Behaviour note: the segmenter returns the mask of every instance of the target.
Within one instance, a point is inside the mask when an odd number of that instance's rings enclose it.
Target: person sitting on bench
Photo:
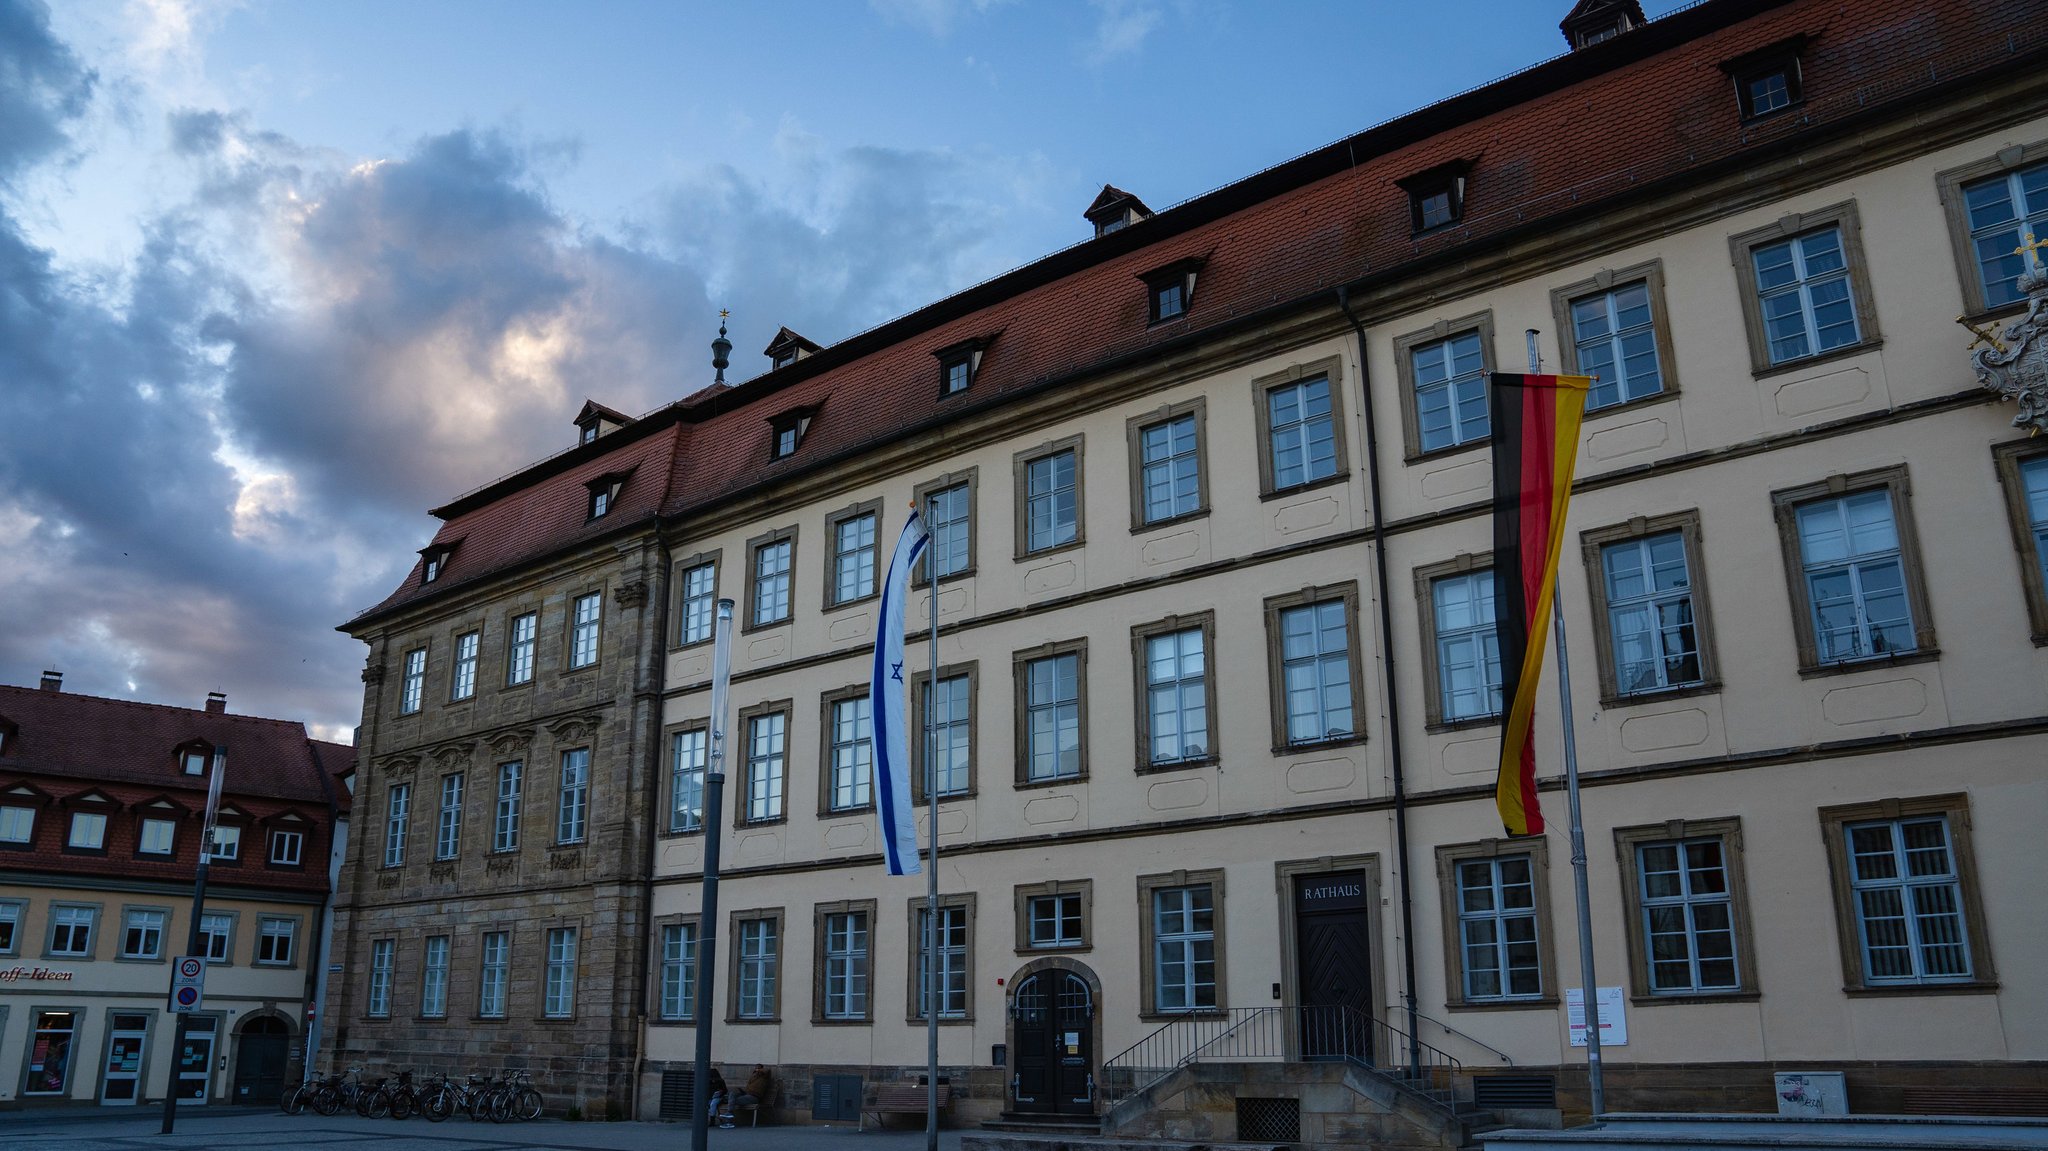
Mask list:
[[[765,1065],[756,1063],[742,1090],[734,1098],[730,1111],[745,1109],[754,1111],[754,1121],[758,1126],[758,1110],[763,1101],[767,1099],[772,1088],[772,1077]],[[730,1112],[722,1119],[722,1125],[731,1125],[732,1116]]]

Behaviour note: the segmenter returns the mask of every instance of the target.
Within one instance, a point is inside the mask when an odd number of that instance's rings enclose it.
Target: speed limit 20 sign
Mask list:
[[[185,956],[177,959],[173,966],[173,980],[170,993],[169,1010],[174,1013],[189,1013],[199,1009],[203,998],[203,985],[206,966],[204,958],[199,956]]]

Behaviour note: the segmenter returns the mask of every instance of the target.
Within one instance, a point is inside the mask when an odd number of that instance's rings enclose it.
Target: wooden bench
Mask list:
[[[882,1085],[878,1089],[876,1101],[863,1107],[858,1128],[864,1131],[866,1117],[871,1114],[876,1118],[878,1129],[885,1126],[885,1115],[896,1114],[923,1116],[927,1114],[930,1089],[927,1085],[902,1083]],[[946,1109],[950,1100],[950,1085],[942,1083],[937,1086],[936,1103],[941,1112]]]
[[[2033,1087],[1908,1087],[1903,1088],[1903,1110],[1905,1114],[1998,1117],[2012,1116],[2029,1117],[2048,1117],[2048,1089]]]

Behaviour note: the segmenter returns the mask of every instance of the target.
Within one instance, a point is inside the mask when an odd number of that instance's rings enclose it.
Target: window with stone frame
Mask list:
[[[915,672],[911,679],[912,713],[923,717],[923,726],[913,730],[909,743],[913,803],[925,803],[928,775],[935,774],[940,799],[973,795],[977,787],[975,753],[978,742],[977,714],[978,662],[940,666],[937,692],[932,692],[930,672]],[[928,747],[925,732],[931,733]]]
[[[879,591],[880,500],[871,500],[851,507],[828,517],[826,528],[829,549],[825,579],[826,597],[824,607],[829,610],[873,598]]]
[[[421,994],[419,1014],[424,1018],[445,1018],[447,1010],[448,972],[450,938],[446,935],[430,936],[424,941]]]
[[[710,642],[714,637],[718,583],[718,553],[714,552],[682,561],[678,565],[677,646],[685,647]]]
[[[977,546],[974,519],[978,488],[978,468],[967,468],[918,485],[913,497],[927,529],[929,541],[913,576],[913,586],[928,586],[935,565],[940,581],[974,574],[977,562]]]
[[[383,867],[390,868],[401,867],[405,863],[411,788],[410,783],[391,783],[387,790]]]
[[[559,779],[555,842],[562,845],[581,843],[586,839],[589,803],[591,751],[588,747],[563,751]]]
[[[1772,494],[1784,553],[1802,674],[1849,669],[1870,661],[1934,657],[1938,652],[1908,499],[1910,485],[1904,465],[1830,479]]]
[[[696,1013],[699,943],[698,922],[694,918],[662,923],[660,929],[657,1019],[673,1022],[694,1021]]]
[[[1086,691],[1087,641],[1075,640],[1045,645],[1013,654],[1013,674],[1016,691],[1017,784],[1024,785],[1082,778],[1087,774],[1086,730],[1088,721]]]
[[[740,792],[737,822],[742,825],[777,822],[786,818],[785,789],[788,776],[788,737],[790,701],[784,700],[745,709],[739,714],[739,729],[744,739],[745,758],[743,786]]]
[[[813,1003],[813,1023],[868,1023],[872,1018],[872,939],[877,904],[871,900],[818,905],[814,910]]]
[[[1654,260],[1622,269],[1602,269],[1592,277],[1551,291],[1551,299],[1557,330],[1567,336],[1559,341],[1562,373],[1594,376],[1586,407],[1588,414],[1677,394],[1676,361],[1671,347],[1661,261]]]
[[[1502,711],[1502,671],[1496,622],[1493,568],[1477,566],[1470,570],[1445,572],[1428,576],[1424,621],[1431,658],[1424,661],[1431,668],[1437,724],[1448,725],[1496,719]]]
[[[1754,374],[1760,375],[1866,349],[1880,342],[1874,303],[1860,240],[1860,218],[1854,201],[1801,213],[1789,213],[1771,224],[1731,238]]]
[[[780,985],[783,911],[779,908],[733,912],[731,930],[734,978],[728,982],[728,1023],[777,1022],[780,1018]]]
[[[478,1017],[486,1019],[501,1019],[507,1016],[507,991],[510,963],[510,932],[501,930],[486,932],[481,936],[477,1011]]]
[[[703,829],[706,775],[708,768],[709,729],[705,725],[673,732],[670,737],[669,814],[667,829],[671,834],[698,832]]]
[[[2006,502],[2020,569],[2021,584],[2034,643],[2048,646],[2048,442],[2033,437],[1996,446],[1992,452]]]
[[[1014,887],[1016,917],[1015,934],[1017,953],[1090,950],[1092,943],[1090,925],[1092,918],[1092,879],[1045,882]]]
[[[1996,990],[1997,984],[1972,846],[1969,801],[1964,794],[1946,794],[1821,808],[1820,817],[1829,859],[1845,990],[1863,993],[1892,991],[1921,995],[1931,989]]]
[[[200,953],[209,965],[225,964],[230,962],[233,949],[233,936],[236,919],[235,913],[207,912],[201,916],[201,930]]]
[[[1305,488],[1342,477],[1344,468],[1341,405],[1335,376],[1333,372],[1272,382],[1258,391],[1264,488],[1270,495]]]
[[[869,685],[860,683],[821,696],[821,782],[820,813],[834,815],[847,812],[870,810],[873,806],[874,768],[872,709]]]
[[[1210,510],[1206,462],[1206,402],[1199,397],[1129,418],[1126,423],[1133,531],[1202,516]]]
[[[1132,629],[1135,678],[1137,769],[1141,771],[1178,769],[1218,761],[1219,747],[1215,730],[1218,715],[1216,677],[1213,659],[1215,622],[1213,611],[1183,616],[1173,616]]]
[[[264,917],[259,922],[256,956],[254,962],[259,965],[276,966],[291,966],[295,961],[298,920],[275,917]]]
[[[21,952],[21,927],[26,905],[25,901],[17,899],[0,899],[0,956],[18,956]]]
[[[423,703],[426,657],[427,653],[425,648],[418,648],[406,652],[403,658],[400,707],[400,714],[414,714],[420,711]]]
[[[2021,276],[2030,271],[2039,274],[2048,264],[2048,252],[2026,246],[2031,238],[2048,237],[2048,140],[2005,147],[1992,156],[1938,174],[1937,184],[1948,224],[1967,313],[1973,317],[2015,311],[2024,306],[2025,294],[2018,286]]]
[[[159,909],[131,909],[125,911],[121,958],[154,960],[162,958],[163,937],[168,913]]]
[[[972,893],[939,896],[937,920],[933,920],[928,902],[922,897],[909,900],[909,942],[912,959],[907,997],[910,1021],[925,1021],[928,1011],[935,1011],[940,1023],[972,1021],[973,1015],[973,953],[975,898]],[[926,949],[927,930],[936,931],[935,949]]]
[[[1559,1001],[1548,890],[1547,846],[1539,836],[1439,846],[1435,852],[1442,903],[1447,994],[1446,1005],[1451,1008],[1553,1006]]]
[[[450,701],[459,701],[469,699],[475,695],[477,680],[476,674],[481,632],[471,631],[458,636],[455,642],[455,658],[452,675]]]
[[[1141,1018],[1171,1017],[1193,1012],[1222,1012],[1225,1008],[1223,950],[1223,874],[1219,869],[1137,877],[1140,912]]]
[[[1018,558],[1078,545],[1084,541],[1083,462],[1083,438],[1078,435],[1015,454],[1014,463],[1016,500],[1016,554]]]
[[[465,773],[457,772],[442,776],[436,828],[436,842],[435,859],[440,860],[455,859],[459,853],[465,781]]]
[[[510,852],[518,850],[523,792],[523,762],[511,761],[498,765],[495,800],[493,814],[493,852]]]
[[[1690,510],[1656,517],[1638,517],[1627,522],[1584,531],[1580,536],[1596,636],[1595,652],[1603,703],[1611,706],[1634,699],[1680,691],[1718,688],[1719,680],[1712,642],[1699,513]]]
[[[1632,995],[1637,1002],[1660,1002],[1705,997],[1721,999],[1755,996],[1758,984],[1744,878],[1740,820],[1677,820],[1614,830],[1625,905]]]
[[[543,1016],[552,1019],[573,1018],[575,1011],[575,989],[577,984],[578,932],[577,927],[557,927],[548,929],[546,936],[546,961],[543,986]]]
[[[49,935],[46,953],[55,957],[81,957],[90,958],[94,955],[95,933],[99,910],[94,906],[55,904],[49,910]]]
[[[1412,460],[1439,453],[1477,449],[1487,443],[1490,432],[1488,377],[1495,370],[1493,314],[1489,311],[1438,321],[1429,327],[1401,335],[1393,340],[1398,394],[1402,411],[1406,458]]]
[[[1355,582],[1322,586],[1265,600],[1273,747],[1276,752],[1355,741],[1364,737],[1359,718],[1365,714],[1360,661],[1355,627],[1358,591]]]
[[[748,604],[745,631],[787,623],[792,618],[794,597],[793,588],[795,558],[796,528],[792,526],[748,540],[747,553],[749,557]]]
[[[538,613],[528,612],[513,616],[509,626],[506,681],[507,687],[530,683],[534,679]]]
[[[593,665],[598,661],[600,653],[599,645],[602,611],[602,592],[592,592],[575,598],[572,605],[572,620],[569,667],[575,669]]]
[[[391,1014],[391,990],[394,973],[396,941],[392,939],[378,939],[371,942],[368,991],[365,1002],[367,1016],[371,1018],[388,1018]]]

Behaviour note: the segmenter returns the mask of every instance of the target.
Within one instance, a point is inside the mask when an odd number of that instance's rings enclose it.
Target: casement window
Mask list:
[[[214,829],[214,842],[209,852],[209,859],[213,861],[234,861],[239,859],[242,828],[230,825],[217,825]]]
[[[1212,660],[1214,620],[1212,612],[1196,616],[1173,617],[1133,629],[1134,665],[1137,671],[1138,771],[1178,768],[1216,760],[1218,745],[1215,738],[1216,690]]]
[[[1408,195],[1412,230],[1418,234],[1461,221],[1465,213],[1465,190],[1471,161],[1459,159],[1396,181]]]
[[[781,460],[794,455],[801,443],[816,412],[815,407],[784,412],[770,419],[771,431],[770,460]]]
[[[451,688],[451,701],[465,700],[474,696],[476,688],[476,673],[480,640],[480,632],[469,632],[458,637],[455,646],[455,660]]]
[[[517,850],[519,843],[523,778],[523,764],[517,760],[499,765],[493,819],[493,852],[508,852]]]
[[[1074,437],[1018,455],[1015,462],[1017,498],[1017,555],[1021,557],[1077,544],[1083,539],[1083,518],[1081,500],[1082,468],[1082,443],[1080,437]]]
[[[825,606],[829,609],[868,599],[878,593],[878,572],[879,500],[851,508],[828,519],[827,532],[831,545],[826,576],[827,598]]]
[[[1205,514],[1208,509],[1208,491],[1203,460],[1206,436],[1206,404],[1199,399],[1135,417],[1127,421],[1127,443],[1131,464],[1132,525],[1134,530]]]
[[[1800,54],[1808,39],[1802,34],[1756,50],[1719,65],[1733,82],[1740,117],[1744,124],[1782,112],[1802,102],[1804,97]]]
[[[484,933],[481,938],[478,1002],[477,1012],[480,1018],[493,1019],[505,1018],[507,1012],[506,995],[509,973],[509,932],[493,931]]]
[[[795,529],[791,528],[749,541],[748,548],[751,557],[750,604],[747,618],[751,629],[789,622],[792,617],[792,593]]]
[[[0,901],[0,956],[11,956],[20,954],[21,938],[20,927],[24,911],[24,904],[20,901]]]
[[[204,776],[210,763],[211,750],[202,745],[189,748],[181,752],[180,760],[184,774],[191,776]]]
[[[1433,727],[1487,720],[1500,715],[1502,675],[1495,621],[1494,574],[1487,557],[1466,557],[1417,569],[1415,577],[1422,630],[1424,673],[1431,688],[1425,695],[1426,722]]]
[[[779,822],[785,814],[785,782],[787,775],[787,738],[788,718],[787,703],[742,712],[742,727],[746,740],[746,769],[745,788],[741,796],[741,823]]]
[[[1547,849],[1541,839],[1510,839],[1439,847],[1435,855],[1443,902],[1449,1006],[1458,1007],[1555,1003],[1547,880]]]
[[[2015,308],[2026,298],[2017,281],[2028,271],[2040,274],[2048,260],[2041,249],[2022,250],[2031,238],[2048,237],[2048,141],[2002,148],[1995,156],[1939,174],[1937,181],[1957,260],[1967,311],[1972,315]]]
[[[138,846],[138,853],[152,855],[171,855],[174,849],[176,822],[166,819],[143,818],[141,827]]]
[[[1071,641],[1016,654],[1014,667],[1017,690],[1019,784],[1078,778],[1086,773],[1085,735],[1086,721],[1085,642]]]
[[[1773,494],[1789,575],[1802,668],[1809,671],[1921,652],[1933,653],[1934,638],[1911,521],[1904,513],[1908,485],[1904,467],[1850,476]]]
[[[1140,879],[1144,998],[1140,1013],[1147,1016],[1169,1015],[1192,1011],[1220,1011],[1223,1007],[1219,940],[1221,936],[1221,874],[1212,872],[1189,875],[1200,882],[1164,882],[1159,876]]]
[[[779,912],[771,916],[750,912],[743,918],[736,912],[734,934],[736,955],[734,988],[735,1000],[733,1011],[734,1021],[775,1021],[779,1015],[779,994],[781,918]]]
[[[294,960],[297,920],[267,917],[260,920],[255,963],[261,965],[290,966]]]
[[[677,645],[686,646],[709,642],[714,638],[717,579],[717,560],[713,558],[683,567],[679,579],[681,590]]]
[[[828,695],[823,702],[825,743],[824,752],[825,772],[822,810],[829,813],[863,810],[871,807],[873,781],[872,710],[868,687],[864,685]]]
[[[1961,795],[1946,795],[1822,809],[1821,816],[1833,877],[1846,988],[1853,991],[1916,990],[1945,986],[1992,987],[1996,982],[1972,856],[1967,798]]]
[[[1341,361],[1333,356],[1257,379],[1253,382],[1261,473],[1261,495],[1271,496],[1342,479],[1347,469],[1341,393]]]
[[[1739,822],[1730,820],[1682,821],[1644,827],[1616,829],[1615,838],[1629,917],[1628,929],[1632,990],[1637,999],[1754,994],[1757,984],[1743,884]]]
[[[167,915],[161,910],[131,909],[126,912],[121,952],[122,958],[155,960],[162,957],[163,936]]]
[[[209,964],[223,964],[229,962],[232,950],[232,938],[235,921],[233,915],[225,913],[204,913],[201,918],[201,935],[200,952]]]
[[[394,783],[388,788],[383,866],[389,868],[402,866],[405,861],[409,813],[410,783]]]
[[[973,521],[978,475],[978,469],[967,469],[920,485],[914,497],[924,519],[929,538],[923,560],[918,566],[913,582],[921,585],[929,583],[935,566],[940,580],[972,574],[976,565],[976,547]]]
[[[937,691],[932,690],[929,672],[914,673],[912,680],[913,710],[923,717],[923,728],[913,731],[910,741],[913,800],[923,803],[928,792],[928,775],[936,778],[937,793],[941,798],[973,794],[975,784],[973,751],[975,744],[974,702],[978,685],[978,664],[940,667]],[[932,732],[928,743],[922,732]]]
[[[1069,880],[1019,886],[1014,889],[1016,922],[1015,929],[1016,951],[1021,954],[1037,951],[1083,950],[1091,946],[1092,880]]]
[[[590,748],[566,750],[562,756],[557,811],[556,844],[581,843],[586,836],[589,795]]]
[[[82,850],[97,851],[104,850],[107,817],[104,813],[90,812],[74,812],[71,818],[66,847]]]
[[[941,395],[957,394],[967,390],[972,383],[972,360],[969,355],[961,354],[944,361],[941,365]]]
[[[420,1008],[419,1015],[424,1018],[445,1018],[447,1011],[447,997],[449,950],[450,937],[444,935],[427,937],[424,948]]]
[[[98,911],[91,907],[57,905],[52,907],[50,914],[50,934],[47,952],[53,956],[90,958],[93,954],[93,938]]]
[[[661,928],[658,1018],[668,1021],[692,1021],[695,1017],[697,977],[698,935],[697,923],[693,921],[666,923]]]
[[[1356,717],[1363,714],[1360,664],[1351,622],[1357,615],[1356,585],[1334,585],[1269,599],[1265,604],[1274,749],[1281,750],[1351,740],[1360,737]]]
[[[544,985],[543,1016],[552,1019],[573,1018],[576,980],[578,932],[574,926],[548,929]]]
[[[506,684],[514,686],[530,682],[534,679],[538,613],[528,612],[513,617],[509,630]]]
[[[575,598],[573,608],[569,666],[573,669],[594,665],[599,657],[602,593],[592,592]]]
[[[304,833],[290,830],[273,830],[270,836],[270,848],[268,860],[272,865],[293,867],[300,866],[302,862],[304,839]]]
[[[972,896],[940,896],[935,920],[927,900],[920,898],[910,901],[910,950],[914,957],[908,994],[911,1020],[924,1020],[934,1013],[940,1021],[968,1020],[972,1018],[972,948],[974,909]],[[928,931],[936,931],[934,946],[928,950],[925,944]]]
[[[10,806],[0,807],[0,843],[27,844],[33,840],[35,813],[33,808]]]
[[[1878,343],[1878,331],[1861,243],[1859,216],[1853,201],[1814,211],[1788,214],[1775,223],[1731,238],[1755,374]]]
[[[676,732],[671,736],[670,811],[668,830],[672,833],[696,832],[702,829],[704,814],[704,790],[708,759],[709,736],[707,728],[700,727]]]
[[[1474,329],[1406,349],[1407,362],[1413,385],[1420,450],[1425,453],[1484,440],[1489,436],[1490,418],[1486,388],[1486,365],[1481,332]]]
[[[1684,689],[1716,686],[1717,669],[1711,651],[1708,604],[1702,577],[1700,519],[1696,510],[1652,518],[1644,518],[1580,533],[1593,610],[1602,701],[1611,706],[1633,698]]]
[[[630,469],[626,472],[611,473],[595,477],[586,481],[588,493],[588,519],[593,521],[603,517],[616,507],[617,501],[630,474]]]
[[[2035,643],[2048,645],[2048,444],[2032,438],[1998,446],[1993,454],[2007,506],[2021,569],[2021,580]]]
[[[820,907],[816,913],[816,932],[819,953],[814,961],[818,973],[816,1021],[823,1022],[867,1021],[870,1017],[872,903],[859,906],[833,905]]]
[[[452,773],[442,777],[436,834],[435,858],[439,860],[453,859],[459,854],[461,822],[465,784],[464,773]]]
[[[419,648],[407,652],[404,657],[400,707],[401,714],[416,714],[422,709],[427,649]]]
[[[1677,394],[1679,385],[1676,358],[1672,349],[1661,260],[1655,260],[1619,269],[1603,269],[1590,278],[1551,290],[1553,316],[1559,331],[1571,334],[1560,342],[1562,373],[1594,376],[1587,406],[1588,414]]]
[[[1191,306],[1193,293],[1206,259],[1196,257],[1179,260],[1139,275],[1147,287],[1149,324],[1156,324],[1183,318]]]
[[[366,1014],[373,1018],[388,1018],[391,1013],[391,991],[395,962],[395,939],[379,939],[372,942],[368,994],[366,1000]]]

